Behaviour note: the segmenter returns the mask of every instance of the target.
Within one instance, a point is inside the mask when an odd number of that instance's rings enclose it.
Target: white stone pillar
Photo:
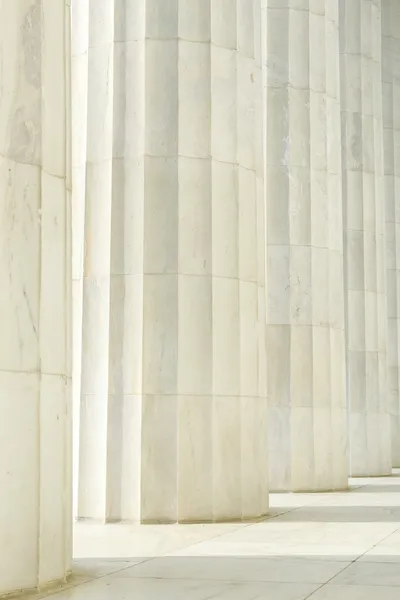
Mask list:
[[[71,5],[71,75],[72,99],[71,103],[72,121],[72,294],[73,301],[72,305],[73,373],[73,395],[74,479],[73,485],[74,491],[74,515],[78,515],[79,479],[79,447],[81,384],[82,346],[83,281],[85,248],[84,243],[86,179],[87,119],[88,93],[88,65],[89,31],[88,25],[89,13],[89,0],[72,0]]]
[[[400,195],[400,70],[399,57],[400,45],[400,4],[395,0],[382,0],[382,71],[384,158],[385,192],[386,248],[387,296],[387,352],[388,374],[388,394],[391,434],[392,466],[396,467],[400,466],[400,411],[399,380],[400,342],[400,313],[399,309],[400,291]]]
[[[0,237],[0,300],[1,319],[0,360],[0,595],[21,590],[41,588],[53,581],[65,579],[71,565],[71,428],[70,299],[71,289],[70,248],[69,105],[69,9],[64,0],[15,0],[0,4],[1,93],[0,98],[0,217],[2,233]]]
[[[350,473],[354,476],[383,475],[391,473],[390,423],[387,400],[386,327],[385,217],[384,212],[381,53],[381,0],[363,0],[356,2],[341,1],[341,68],[343,155],[343,180],[346,288],[345,299],[347,336],[350,464]]]
[[[78,128],[73,130],[78,163],[75,172],[83,165],[75,195],[75,207],[81,212],[83,203],[85,213],[78,212],[80,228],[84,220],[82,350],[81,387],[81,401],[76,423],[79,428],[79,440],[74,443],[79,456],[79,478],[77,496],[77,516],[105,520],[108,514],[108,501],[109,445],[108,366],[109,356],[111,217],[113,174],[113,106],[115,90],[114,81],[114,0],[90,0],[81,4],[80,27],[78,31],[83,52],[88,51],[87,63],[80,58],[80,82],[77,76],[74,80],[74,100],[79,95],[81,104],[75,107],[78,122],[84,132],[79,133]],[[85,197],[80,191],[85,185]]]
[[[114,112],[114,120],[107,119],[95,148],[98,153],[107,132],[107,150],[102,158],[100,176],[113,158],[107,181],[94,187],[103,207],[97,245],[102,251],[101,271],[96,282],[104,281],[103,308],[111,316],[100,323],[100,309],[84,305],[83,373],[97,360],[92,380],[97,386],[92,413],[87,406],[81,413],[80,516],[153,522],[202,521],[259,516],[267,512],[267,406],[265,384],[265,345],[264,236],[260,0],[188,0],[177,2],[109,0],[113,7],[102,26],[115,16],[113,31],[107,34],[103,58],[115,56],[107,70],[89,62],[89,124],[93,104],[106,97],[99,89],[90,96],[95,75],[107,74],[107,107]],[[96,473],[82,467],[90,435],[97,462]],[[88,220],[92,182],[88,177],[86,194]],[[95,232],[86,226],[87,252]],[[100,290],[95,303],[100,307]],[[94,11],[89,27],[93,29]],[[85,410],[91,419],[83,418]]]
[[[342,224],[338,4],[337,0],[282,2],[266,0],[263,19],[266,43],[266,148],[267,285],[267,381],[270,406],[269,435],[270,487],[275,490],[302,491],[333,490],[347,488],[347,419],[346,415]]]

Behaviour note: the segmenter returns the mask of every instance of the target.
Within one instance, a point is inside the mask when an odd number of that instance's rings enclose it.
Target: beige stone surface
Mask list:
[[[390,420],[387,381],[387,332],[384,175],[382,85],[382,9],[380,1],[364,0],[355,3],[341,2],[341,17],[344,27],[341,43],[341,73],[343,146],[342,151],[345,255],[345,298],[349,427],[350,473],[355,476],[389,474],[391,470]]]
[[[350,600],[373,597],[374,585],[382,599],[392,600],[399,582],[395,568],[397,536],[396,477],[363,486],[349,494],[308,494],[348,488],[348,474],[359,476],[388,476],[400,460],[398,244],[400,41],[400,6],[391,0],[71,0],[0,0],[0,417],[0,594],[39,587],[64,579],[71,562],[71,516],[92,521],[77,527],[83,546],[77,577],[59,598],[124,596],[204,598],[334,598],[336,593]],[[274,495],[268,521],[248,525],[239,522],[262,518],[269,510],[269,489],[291,493]],[[175,522],[236,521],[231,524],[174,526],[154,525]],[[131,525],[104,527],[104,522],[131,521]],[[145,536],[139,522],[151,523]],[[94,579],[87,588],[76,585]]]
[[[301,3],[293,4],[268,0],[264,2],[263,17],[266,52],[265,65],[266,141],[267,300],[267,379],[269,406],[269,469],[271,490],[308,491],[342,489],[347,487],[347,432],[343,295],[343,266],[339,60],[339,28],[337,2]]]
[[[400,215],[398,189],[399,189],[400,165],[398,156],[400,135],[399,101],[400,95],[400,69],[398,59],[400,47],[400,8],[398,3],[392,0],[382,0],[382,80],[383,114],[384,166],[385,220],[386,252],[387,302],[387,331],[388,409],[390,415],[391,435],[392,465],[397,466],[400,462],[400,428],[399,371],[400,349],[398,300],[399,294],[398,285],[400,231],[399,222]]]
[[[72,541],[71,420],[71,239],[71,214],[69,64],[69,11],[63,0],[14,0],[0,3],[0,267],[0,307],[1,315],[0,362],[0,594],[43,586],[54,580],[64,580],[71,566]]]
[[[87,114],[76,107],[77,195],[75,202],[77,223],[76,260],[85,246],[84,260],[77,265],[76,283],[78,296],[83,276],[83,311],[77,309],[77,332],[82,318],[82,347],[81,382],[75,388],[79,434],[76,444],[76,516],[101,520],[138,519],[143,521],[222,520],[256,517],[265,513],[268,507],[267,438],[267,405],[265,383],[265,252],[260,0],[227,2],[119,2],[107,0],[99,11],[97,0],[81,6],[75,15],[80,24],[76,36],[76,95],[87,101]],[[79,239],[82,221],[80,184],[85,185],[84,245]],[[79,378],[78,332],[75,350]]]

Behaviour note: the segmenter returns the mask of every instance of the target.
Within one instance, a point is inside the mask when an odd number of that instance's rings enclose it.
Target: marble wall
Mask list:
[[[72,549],[71,457],[71,342],[70,338],[71,280],[70,253],[71,208],[69,86],[69,11],[64,0],[14,0],[0,3],[0,228],[0,305],[1,315],[0,362],[0,595],[18,590],[33,589],[55,580],[63,580],[70,569]]]

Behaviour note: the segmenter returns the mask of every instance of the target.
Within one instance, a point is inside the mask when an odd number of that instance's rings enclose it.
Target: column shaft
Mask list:
[[[65,579],[71,565],[71,381],[70,298],[71,290],[70,194],[69,133],[69,8],[63,0],[15,0],[0,4],[1,93],[0,98],[0,186],[2,234],[0,244],[0,304],[2,319],[0,342],[0,594],[43,587],[53,581]]]
[[[86,169],[87,130],[88,87],[89,11],[89,0],[73,0],[71,10],[71,74],[72,96],[71,100],[72,132],[72,270],[72,302],[73,324],[72,328],[73,348],[73,395],[74,482],[73,486],[74,506],[74,516],[78,511],[79,483],[79,444],[81,393],[82,337],[83,283],[85,244],[85,231]]]
[[[400,464],[400,409],[399,386],[400,335],[399,309],[400,291],[399,285],[400,281],[399,275],[400,269],[400,198],[398,193],[400,181],[400,67],[397,59],[400,48],[400,10],[399,3],[394,0],[382,0],[382,78],[383,114],[384,168],[386,256],[387,291],[387,356],[388,378],[388,397],[391,428],[391,439],[392,465],[397,468]]]
[[[356,2],[341,1],[341,75],[343,148],[343,184],[346,288],[345,301],[347,338],[350,463],[350,475],[383,475],[391,472],[390,424],[387,399],[386,328],[385,216],[384,209],[383,165],[381,54],[381,2],[377,0],[363,0]]]
[[[82,4],[80,9],[88,18],[81,18],[81,37],[84,53],[88,43],[88,54],[87,63],[81,57],[82,71],[87,66],[87,74],[81,74],[81,81],[74,80],[76,96],[81,90],[81,104],[77,108],[79,125],[85,132],[74,130],[75,148],[80,144],[80,163],[85,165],[82,183],[85,187],[84,208],[84,231],[82,349],[79,452],[78,516],[104,519],[108,513],[109,494],[107,482],[110,456],[109,445],[109,407],[108,388],[109,384],[110,302],[110,265],[114,135],[113,126],[114,80],[114,0],[89,0],[88,5]],[[76,206],[82,211],[83,195],[78,188],[74,190]],[[78,223],[82,227],[82,212]],[[82,91],[78,86],[82,83]]]
[[[173,2],[110,0],[110,15],[100,23],[103,29],[113,21],[113,32],[108,30],[101,71],[89,62],[88,129],[88,166],[90,146],[89,135],[96,112],[91,105],[106,94],[91,94],[91,82],[99,72],[107,78],[107,105],[102,107],[103,131],[92,152],[104,148],[98,185],[86,178],[86,245],[85,282],[89,275],[88,251],[95,243],[101,260],[89,288],[95,290],[92,307],[84,290],[80,475],[79,516],[106,519],[134,519],[157,522],[243,518],[265,514],[268,504],[267,469],[267,406],[265,386],[265,344],[264,235],[260,2],[188,0]],[[90,224],[92,219],[101,220],[99,234]],[[94,12],[88,29],[96,27]]]
[[[266,43],[266,146],[267,284],[267,367],[268,397],[270,402],[269,435],[270,485],[273,490],[328,490],[345,488],[347,484],[347,427],[346,418],[342,224],[338,5],[336,1],[278,3],[266,0],[263,19]]]

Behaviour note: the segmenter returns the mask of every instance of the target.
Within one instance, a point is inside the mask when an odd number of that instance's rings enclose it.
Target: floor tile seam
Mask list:
[[[283,516],[287,515],[293,512],[306,509],[309,508],[317,508],[321,506],[322,505],[316,504],[303,504],[305,505],[293,507],[286,510],[275,515],[267,516],[266,518],[259,522],[250,524],[251,525],[255,525],[266,522],[271,521],[278,519]]]
[[[49,593],[44,593],[43,595],[39,596],[37,600],[41,600],[48,597],[50,598],[66,591],[71,590],[75,588],[88,585],[101,580],[105,578],[113,576],[117,573],[119,573],[133,567],[137,564],[143,564],[150,561],[154,557],[145,557],[140,563],[132,564],[112,572],[102,575],[93,578],[86,581],[66,583],[62,588],[57,590],[53,590]]]
[[[65,590],[88,584],[112,576],[118,580],[117,574],[127,569],[134,568],[139,565],[164,556],[171,556],[170,552],[159,556],[148,557],[138,563],[129,565],[123,568],[85,582],[78,582],[74,584],[68,584],[60,590],[51,592],[50,594],[45,594],[39,598],[51,597]],[[348,563],[345,567],[326,582],[320,586],[304,599],[305,600],[312,597],[316,592],[326,586],[334,579],[353,564],[358,561],[369,552],[392,535],[400,530],[400,525],[395,530],[384,536],[377,542],[370,547],[363,553]],[[305,504],[299,507],[295,507],[278,514],[268,517],[261,522],[270,521],[295,511],[310,507],[316,507],[315,503],[310,504]],[[193,544],[183,545],[180,549],[190,548],[208,541],[214,540],[228,535],[233,532],[221,532],[206,539]],[[277,582],[253,581],[240,581],[218,580],[205,580],[205,581],[233,583],[233,584],[258,583],[293,583],[291,582]],[[249,523],[244,526],[237,527],[234,532],[253,526],[256,523]],[[368,484],[356,486],[356,490],[368,486]],[[164,579],[162,578],[144,578],[147,579]],[[310,583],[308,582],[292,582],[295,583]],[[355,490],[348,490],[350,494]],[[256,558],[264,558],[262,555]],[[143,579],[134,577],[133,579]],[[171,579],[173,582],[175,579]]]
[[[254,525],[265,522],[274,520],[280,517],[293,512],[304,508],[308,506],[304,505],[300,507],[292,507],[287,510],[282,511],[275,515],[268,516],[264,519],[258,523],[253,523],[249,525]]]
[[[354,564],[363,556],[368,552],[375,546],[373,544],[372,546],[353,560],[346,566],[327,581],[320,586],[309,595],[304,598],[304,600],[308,600],[314,596],[319,591],[330,584],[333,580],[341,574],[347,569]],[[384,537],[388,537],[390,536],[386,536]],[[388,534],[391,535],[393,534]],[[377,542],[380,543],[382,542]]]
[[[220,590],[216,590],[218,591],[213,592],[211,596],[208,596],[202,600],[211,600],[215,598],[218,600],[218,597],[220,597]],[[255,598],[248,599],[251,600],[256,600],[257,596],[253,597]]]
[[[334,584],[329,587],[344,587],[355,588],[359,587],[378,588],[399,588],[399,595],[400,593],[400,583],[395,584],[391,583],[390,584],[382,583],[367,583],[369,584],[361,583],[356,583],[352,582],[354,583],[338,584]],[[306,600],[308,599],[303,599]]]
[[[166,553],[161,557],[152,557],[154,558],[171,557],[169,558],[177,557],[174,552],[178,552],[182,550],[187,550],[189,549],[210,541],[214,541],[224,536],[229,535],[248,528],[256,523],[245,523],[241,524],[233,530],[228,532],[223,532],[211,536],[206,539],[195,542],[191,544],[185,545]],[[184,555],[185,557],[191,555]]]
[[[290,580],[280,580],[276,579],[272,580],[248,579],[239,580],[225,579],[212,579],[198,576],[194,577],[165,577],[161,576],[135,577],[112,577],[113,580],[144,581],[154,581],[187,582],[193,581],[196,582],[218,584],[230,584],[234,586],[237,585],[256,584],[260,585],[267,584],[302,585],[319,585],[322,587],[327,584],[320,584],[320,582],[300,581],[296,579]],[[328,583],[334,578],[330,578]],[[308,597],[304,599],[307,600]]]
[[[354,562],[358,562],[359,560],[365,556],[372,550],[378,546],[387,539],[396,533],[400,532],[400,524],[395,530],[384,536],[384,537],[374,544],[367,550],[357,558]],[[385,564],[383,561],[375,561],[379,563]],[[388,563],[391,564],[397,564],[395,563]],[[375,562],[373,561],[367,561],[370,562]]]
[[[334,575],[310,594],[303,599],[304,600],[308,600],[311,598],[318,592],[327,586],[337,577],[347,569],[358,560],[360,556],[349,563],[342,569],[337,573]]]
[[[285,515],[299,509],[299,507],[295,507],[288,510],[284,512],[274,515],[268,516],[257,522],[253,522],[245,524],[243,524],[232,531],[226,532],[221,533],[209,538],[182,547],[165,554],[164,557],[170,557],[177,556],[172,553],[185,549],[189,549],[197,546],[209,541],[216,540],[232,534],[232,533],[236,534],[237,532],[242,531],[251,527],[274,520],[281,516]]]
[[[384,536],[380,541],[373,545],[363,553],[353,560],[345,567],[336,574],[326,582],[308,596],[305,597],[304,600],[308,600],[313,597],[316,593],[322,589],[327,586],[336,578],[349,568],[358,561],[370,551],[379,544],[387,538],[391,536],[395,532],[393,532],[388,535]],[[350,583],[346,585],[351,585]],[[381,586],[384,587],[386,586]]]
[[[235,533],[240,530],[245,529],[249,527],[255,523],[248,523],[246,524],[239,524],[233,531],[227,532],[222,532],[211,536],[199,541],[192,543],[180,545],[176,548],[168,552],[159,555],[146,558],[146,560],[136,564],[132,565],[127,568],[134,568],[140,565],[144,563],[142,562],[147,562],[158,559],[163,558],[172,557],[170,558],[176,557],[174,553],[191,548],[206,542],[217,539],[223,536],[231,533]],[[184,525],[181,526],[184,527]]]
[[[400,561],[398,560],[389,561],[383,560],[364,560],[366,561],[361,561],[361,563],[368,564],[388,565],[399,565],[399,569],[400,567]],[[377,557],[384,556],[386,555],[381,555],[377,554],[379,555],[371,555],[372,557],[376,556]]]

